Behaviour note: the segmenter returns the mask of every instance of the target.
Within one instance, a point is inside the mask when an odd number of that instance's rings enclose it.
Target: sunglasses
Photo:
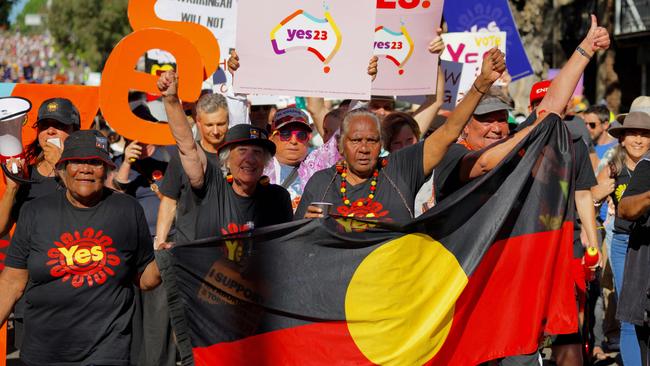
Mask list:
[[[48,129],[51,127],[64,132],[71,131],[73,128],[73,126],[65,124],[62,123],[55,120],[51,120],[48,119],[44,120],[38,121],[34,123],[33,128],[37,128],[38,131],[43,131]]]
[[[307,142],[310,138],[310,133],[306,131],[302,130],[280,130],[273,133],[279,135],[281,141],[285,142],[290,141],[293,136],[299,143],[303,143]]]
[[[590,122],[588,123],[585,124],[591,129],[595,129],[596,128],[598,124],[594,122]]]

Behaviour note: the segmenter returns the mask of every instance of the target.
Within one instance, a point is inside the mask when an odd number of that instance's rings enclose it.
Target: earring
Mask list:
[[[234,180],[234,179],[231,173],[229,173],[226,175],[226,179],[229,184],[232,184]]]

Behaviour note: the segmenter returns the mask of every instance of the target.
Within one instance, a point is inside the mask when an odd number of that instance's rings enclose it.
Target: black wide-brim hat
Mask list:
[[[65,141],[64,145],[64,149],[60,158],[56,165],[59,170],[61,165],[67,161],[74,160],[100,160],[109,167],[115,168],[115,164],[111,161],[108,149],[108,139],[96,130],[82,130],[71,133]]]
[[[271,155],[275,155],[276,147],[274,143],[268,139],[268,131],[246,124],[238,124],[229,129],[226,134],[224,142],[218,147],[219,153],[226,147],[234,145],[232,144],[255,145],[262,147],[271,153]]]

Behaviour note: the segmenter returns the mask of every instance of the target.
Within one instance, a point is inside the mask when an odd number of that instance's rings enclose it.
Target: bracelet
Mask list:
[[[594,207],[598,207],[602,205],[603,201],[604,200],[597,201],[599,200],[593,199]]]
[[[474,81],[473,85],[472,85],[475,90],[482,95],[484,95],[488,92],[487,91],[485,92],[481,91],[476,85]]]
[[[592,57],[592,55],[591,55],[585,51],[582,47],[578,46],[575,50],[583,56],[590,60]]]

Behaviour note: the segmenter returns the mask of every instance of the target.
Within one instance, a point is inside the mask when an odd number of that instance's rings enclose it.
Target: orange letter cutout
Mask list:
[[[142,72],[135,71],[135,66],[139,58],[149,49],[163,49],[173,54],[177,61],[178,68],[179,88],[178,93],[181,100],[194,101],[199,97],[203,79],[202,75],[203,65],[200,54],[188,38],[169,30],[151,28],[137,31],[123,38],[112,51],[105,65],[100,90],[100,107],[103,115],[113,129],[126,138],[150,144],[163,145],[176,144],[167,125],[149,122],[132,114],[128,101],[128,91],[137,90],[154,94],[160,94],[156,84],[158,77]]]
[[[199,52],[204,66],[204,71],[203,80],[214,73],[219,66],[220,50],[218,42],[213,33],[205,27],[194,23],[162,20],[156,16],[154,7],[157,0],[130,0],[128,7],[128,15],[130,23],[135,32],[147,28],[162,28],[171,30],[181,34],[191,41]]]

